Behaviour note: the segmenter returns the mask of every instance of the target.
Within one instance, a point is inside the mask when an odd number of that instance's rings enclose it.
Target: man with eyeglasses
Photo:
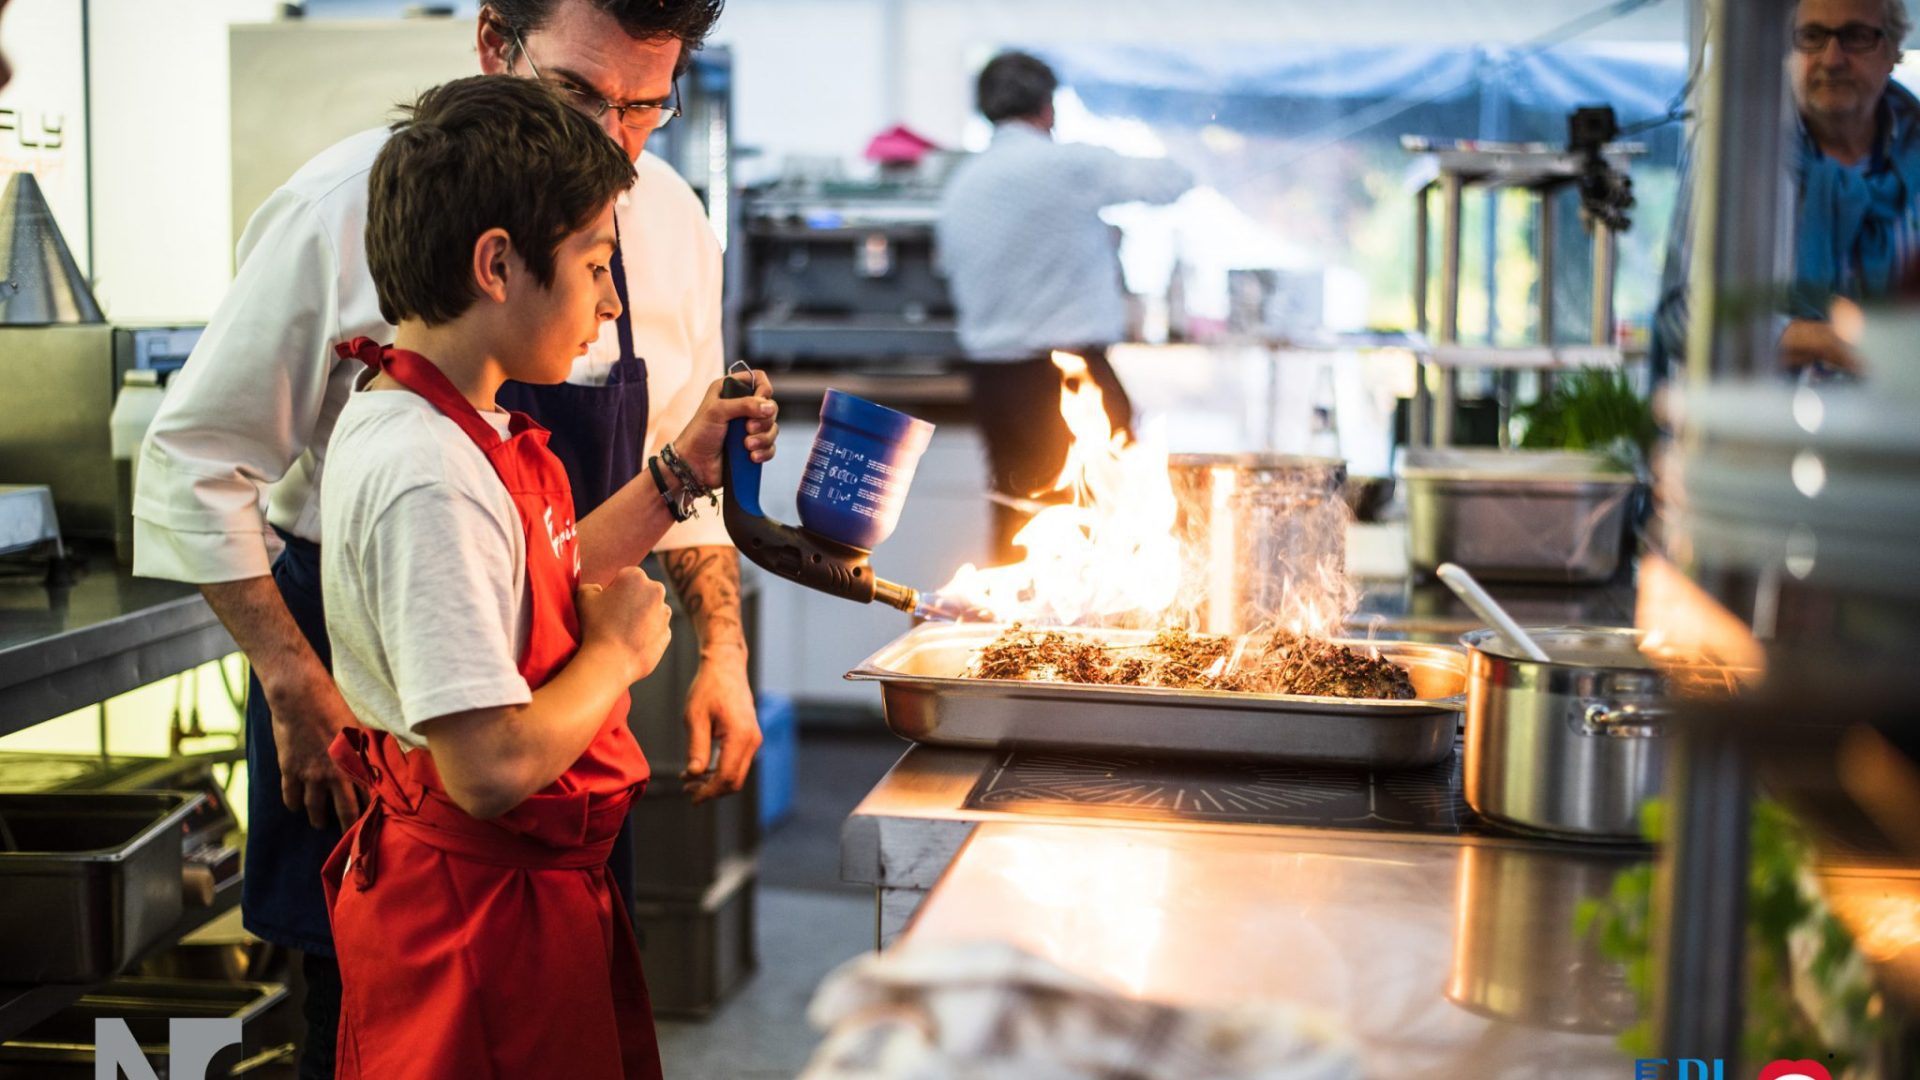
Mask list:
[[[320,877],[321,865],[360,810],[359,795],[328,761],[327,746],[354,719],[331,678],[319,575],[319,490],[332,426],[365,365],[335,356],[335,345],[360,336],[391,342],[394,329],[381,318],[364,246],[369,169],[390,134],[383,127],[351,137],[317,155],[262,205],[240,239],[235,281],[165,400],[142,450],[135,504],[136,573],[196,583],[249,659],[254,675],[248,700],[249,832],[242,906],[246,928],[266,940],[300,951],[307,984],[301,1077],[332,1077],[340,989]],[[483,73],[541,80],[602,127],[633,159],[638,179],[614,210],[619,242],[611,266],[625,313],[588,344],[566,385],[502,389],[499,406],[533,413],[567,468],[581,518],[637,474],[647,456],[688,423],[707,385],[722,372],[720,250],[698,197],[667,164],[643,152],[648,136],[678,113],[674,83],[719,17],[723,0],[491,0],[480,7],[475,40]],[[683,782],[696,802],[739,790],[760,742],[740,617],[738,558],[716,513],[675,525],[656,551],[700,638],[701,660],[685,705],[689,746]],[[633,854],[624,836],[611,861],[618,879],[630,882]]]
[[[1799,121],[1790,167],[1795,204],[1795,256],[1780,349],[1782,365],[1790,372],[1863,374],[1859,357],[1827,321],[1834,298],[1870,299],[1888,294],[1904,266],[1920,258],[1920,98],[1890,78],[1912,24],[1904,0],[1801,0],[1791,27],[1789,75]],[[1656,370],[1684,355],[1687,318],[1686,283],[1691,234],[1691,185],[1684,176],[1670,242],[1656,329]]]

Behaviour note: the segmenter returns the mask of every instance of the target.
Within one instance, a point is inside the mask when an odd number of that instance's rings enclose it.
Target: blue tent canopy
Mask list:
[[[1353,139],[1395,141],[1403,134],[1505,141],[1565,141],[1567,113],[1583,105],[1611,104],[1623,125],[1663,116],[1685,82],[1687,55],[1683,45],[1560,45],[1548,50],[1496,45],[1454,46],[1327,44],[1198,46],[1184,43],[1176,47],[1105,44],[1053,46],[1037,50],[1095,113],[1134,116],[1151,123],[1190,127],[1217,124],[1252,134],[1311,140],[1330,133]],[[1659,160],[1672,160],[1682,136],[1677,124],[1638,135]]]

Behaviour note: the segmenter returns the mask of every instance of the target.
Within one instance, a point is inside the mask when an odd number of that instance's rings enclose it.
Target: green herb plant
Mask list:
[[[1833,1075],[1861,1077],[1878,1031],[1878,1004],[1867,968],[1847,931],[1827,907],[1812,876],[1810,848],[1798,823],[1779,804],[1759,799],[1753,807],[1747,905],[1748,915],[1742,1050],[1746,1062],[1807,1059],[1826,1061]],[[1640,1020],[1620,1035],[1620,1047],[1637,1058],[1655,1056],[1651,1010],[1655,977],[1653,903],[1655,865],[1646,862],[1617,874],[1607,897],[1584,900],[1576,914],[1575,933],[1594,936],[1601,954],[1623,965],[1640,1005]],[[1650,841],[1661,843],[1666,832],[1664,799],[1652,799],[1643,808],[1643,830]]]
[[[1515,418],[1523,423],[1524,431],[1519,443],[1521,448],[1578,450],[1602,453],[1624,470],[1638,472],[1651,453],[1659,432],[1650,404],[1634,390],[1623,370],[1613,368],[1583,368],[1556,376],[1551,390],[1538,401],[1515,409]]]

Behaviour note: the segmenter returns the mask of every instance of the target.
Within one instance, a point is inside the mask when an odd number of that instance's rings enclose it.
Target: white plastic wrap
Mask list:
[[[828,1033],[800,1080],[1084,1080],[1123,1076],[1136,1080],[1356,1080],[1362,1075],[1354,1048],[1332,1023],[1305,1009],[1274,1003],[1251,1003],[1219,1008],[1184,1008],[1127,997],[1007,943],[946,942],[904,947],[851,960],[827,978],[812,1001],[809,1018]]]

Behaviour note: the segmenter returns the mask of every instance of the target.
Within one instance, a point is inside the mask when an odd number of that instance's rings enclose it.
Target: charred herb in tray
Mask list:
[[[1243,641],[1171,628],[1160,630],[1149,642],[1133,645],[1102,642],[1069,630],[1029,630],[1015,623],[980,651],[964,674],[972,678],[1229,691],[1370,699],[1412,699],[1416,694],[1406,671],[1392,662],[1331,641],[1275,630],[1251,635]]]

